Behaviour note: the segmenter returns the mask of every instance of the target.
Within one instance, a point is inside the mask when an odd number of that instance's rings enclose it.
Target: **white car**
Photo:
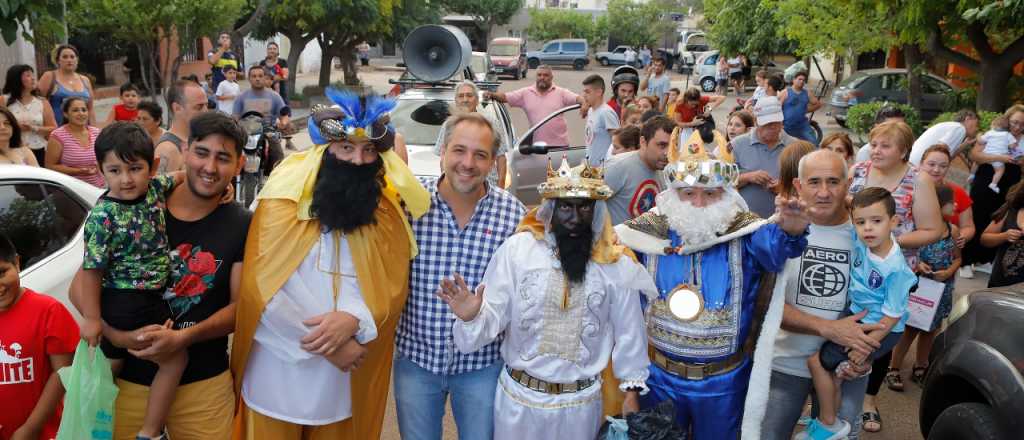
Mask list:
[[[21,286],[55,297],[61,301],[76,318],[80,317],[68,297],[68,290],[72,279],[82,263],[84,252],[83,225],[89,211],[104,191],[71,176],[41,168],[18,165],[0,165],[0,232],[9,237],[17,249],[21,260]]]

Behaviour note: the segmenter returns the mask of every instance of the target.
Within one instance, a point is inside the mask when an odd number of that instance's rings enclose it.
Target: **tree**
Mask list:
[[[710,42],[724,54],[737,54],[756,55],[765,60],[775,54],[792,52],[795,45],[780,32],[781,24],[774,7],[763,0],[705,0],[704,6],[707,35]]]
[[[468,15],[474,17],[477,26],[482,28],[490,38],[490,32],[493,26],[507,24],[511,18],[523,7],[523,0],[446,0],[448,10],[454,13]]]
[[[654,46],[659,37],[663,35],[667,29],[674,29],[676,24],[667,18],[667,14],[671,12],[677,12],[681,10],[678,2],[669,0],[650,1],[641,3],[633,0],[609,0],[607,16],[609,32],[626,44],[636,47],[645,45]]]
[[[17,40],[19,29],[24,38],[29,41],[33,41],[34,35],[46,35],[63,36],[65,32],[63,24],[64,16],[64,9],[62,0],[0,0],[0,36],[6,44],[11,45]]]
[[[530,22],[525,32],[534,40],[545,41],[562,38],[583,38],[588,40],[592,46],[596,46],[602,41],[608,38],[607,16],[602,16],[595,20],[594,16],[590,14],[568,9],[549,8],[543,9],[529,8]]]
[[[294,71],[287,80],[287,90],[298,92],[296,88],[297,65],[302,51],[307,44],[323,32],[330,24],[327,13],[341,13],[331,8],[336,2],[325,0],[316,1],[300,0],[280,0],[269,6],[266,12],[253,29],[251,35],[255,38],[261,40],[267,40],[279,33],[289,39],[291,49],[287,57],[288,64]],[[324,61],[329,64],[330,60]]]

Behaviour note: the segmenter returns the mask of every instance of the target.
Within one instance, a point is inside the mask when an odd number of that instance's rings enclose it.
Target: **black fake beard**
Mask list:
[[[563,272],[571,282],[578,283],[584,280],[587,265],[590,260],[593,243],[593,231],[589,225],[580,228],[578,237],[570,237],[570,231],[561,224],[552,224],[552,230],[558,250],[558,255]]]
[[[379,157],[375,162],[364,165],[357,165],[337,158],[329,152],[325,152],[322,164],[315,184],[310,212],[311,216],[317,218],[326,231],[340,230],[345,233],[349,233],[363,226],[375,223],[374,215],[379,203],[384,185],[383,176],[383,162]]]

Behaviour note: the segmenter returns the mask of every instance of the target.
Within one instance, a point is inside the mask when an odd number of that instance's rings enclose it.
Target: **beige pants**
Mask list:
[[[296,424],[272,418],[254,411],[246,406],[243,400],[241,403],[240,420],[235,421],[244,428],[244,435],[236,437],[246,440],[336,440],[348,438],[352,428],[351,418],[331,424],[318,426],[309,426]]]
[[[234,396],[232,376],[228,370],[212,378],[178,387],[166,424],[169,435],[173,440],[228,440],[231,435],[235,400]],[[115,425],[114,440],[133,440],[141,427],[146,408],[149,391],[148,387],[124,381],[118,379],[117,384],[120,390],[115,406]]]

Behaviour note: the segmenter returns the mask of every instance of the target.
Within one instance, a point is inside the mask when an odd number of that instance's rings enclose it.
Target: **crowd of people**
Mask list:
[[[540,66],[533,85],[509,92],[480,92],[472,81],[455,85],[455,104],[436,141],[442,175],[417,178],[408,167],[402,136],[388,122],[394,99],[330,91],[334,106],[314,108],[307,124],[314,147],[285,157],[260,193],[253,213],[232,200],[230,185],[245,164],[240,116],[257,110],[269,124],[288,125],[290,112],[279,94],[289,73],[274,47],[264,62],[245,71],[252,88],[241,94],[233,84],[239,67],[226,33],[208,58],[214,70],[208,92],[197,81],[179,80],[168,88],[167,104],[175,116],[164,131],[161,109],[128,84],[107,122],[95,124],[92,85],[77,69],[77,51],[68,45],[55,51],[58,68],[39,79],[28,65],[9,70],[0,108],[0,163],[46,166],[107,190],[85,219],[85,259],[71,286],[70,300],[83,319],[78,323],[58,300],[20,285],[21,258],[8,237],[0,239],[0,356],[34,362],[33,376],[0,383],[0,438],[50,439],[60,427],[62,387],[56,371],[69,365],[80,338],[102,350],[115,367],[114,439],[379,439],[388,395],[393,392],[402,439],[439,440],[448,399],[461,438],[589,440],[621,426],[604,417],[663,410],[675,416],[671,428],[687,438],[815,439],[850,438],[884,429],[876,396],[883,385],[896,392],[925,377],[931,344],[951,308],[956,279],[991,262],[990,287],[1024,281],[1019,249],[1024,195],[1017,151],[1024,151],[1024,105],[1014,105],[984,134],[969,109],[917,136],[893,108],[881,109],[862,149],[842,132],[806,140],[806,114],[820,104],[806,95],[806,72],[795,73],[792,87],[778,77],[757,72],[758,90],[717,128],[709,113],[726,98],[673,88],[663,60],[654,56],[648,67],[586,76],[578,94],[555,84],[552,68]],[[504,189],[509,140],[479,108],[480,96],[523,109],[531,124],[566,105],[579,104],[586,120],[587,160],[574,167],[564,160],[549,165],[537,207],[527,207]],[[908,298],[928,282],[940,284],[941,296],[927,324],[909,324]],[[969,191],[949,181],[949,167],[964,160],[976,164]],[[564,119],[535,132],[536,140],[568,146]],[[209,97],[226,105],[209,112]],[[902,364],[916,342],[909,371]]]

